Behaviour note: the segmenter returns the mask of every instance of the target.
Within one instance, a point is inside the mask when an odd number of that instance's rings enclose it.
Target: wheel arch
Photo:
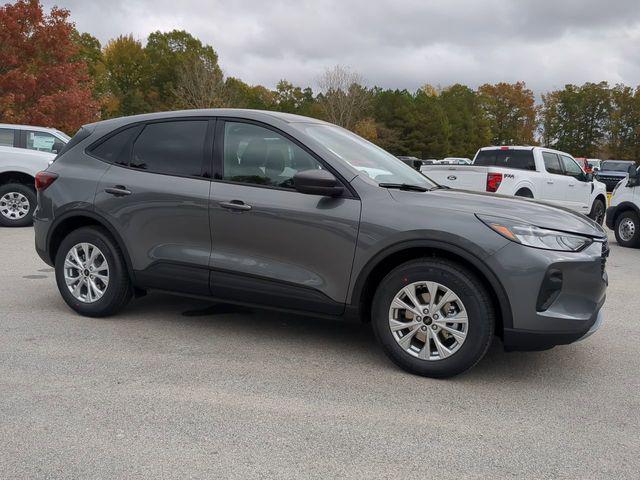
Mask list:
[[[11,183],[17,183],[25,185],[31,187],[35,190],[35,180],[34,176],[28,173],[16,170],[11,170],[0,173],[0,186],[5,185]]]
[[[376,290],[381,281],[387,273],[400,264],[418,258],[445,258],[456,262],[469,269],[486,285],[495,308],[497,321],[496,332],[501,336],[505,328],[511,328],[513,324],[511,307],[506,292],[499,279],[482,260],[472,253],[463,248],[442,241],[419,240],[405,242],[391,246],[374,256],[361,271],[354,285],[351,298],[351,307],[357,309],[362,320],[368,322],[370,318],[370,306]]]
[[[102,216],[92,211],[84,210],[71,212],[56,219],[49,231],[46,242],[50,263],[54,266],[57,251],[65,236],[73,231],[86,226],[98,226],[104,228],[112,237],[122,252],[130,279],[133,283],[134,277],[132,263],[122,238],[114,227]]]
[[[634,203],[629,201],[625,201],[617,205],[615,209],[612,223],[615,229],[615,224],[620,215],[627,211],[633,211],[640,216],[640,208]]]

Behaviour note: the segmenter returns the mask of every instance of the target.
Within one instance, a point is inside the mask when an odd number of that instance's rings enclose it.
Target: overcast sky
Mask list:
[[[487,82],[524,80],[537,93],[571,83],[606,80],[612,83],[640,84],[640,0],[441,0],[314,0],[119,0],[99,1],[73,0],[45,1],[47,8],[55,4],[69,9],[78,29],[96,35],[103,44],[115,36],[131,33],[144,42],[149,33],[156,30],[184,29],[216,48],[224,74],[238,77],[249,83],[273,87],[281,77],[303,86],[314,86],[318,77],[327,67],[337,64],[346,65],[363,75],[369,85],[413,90],[426,83],[444,86],[458,82],[474,87]]]

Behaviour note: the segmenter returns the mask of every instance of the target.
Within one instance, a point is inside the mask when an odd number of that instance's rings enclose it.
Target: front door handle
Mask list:
[[[231,200],[233,201],[225,202],[220,202],[219,204],[222,208],[239,211],[248,211],[252,209],[253,208],[249,205],[245,204],[243,201],[239,200]]]
[[[548,184],[552,185],[553,183],[554,185],[554,181],[552,180],[548,180],[547,183]]]
[[[120,185],[115,185],[117,186],[107,188],[106,187],[104,191],[109,194],[116,196],[124,196],[131,195],[132,192],[129,190],[124,186]]]

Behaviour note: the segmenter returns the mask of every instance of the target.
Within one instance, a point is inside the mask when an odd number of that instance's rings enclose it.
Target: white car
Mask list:
[[[48,128],[31,126],[4,124],[0,124],[0,225],[12,227],[27,226],[32,223],[32,215],[36,205],[36,196],[34,186],[36,173],[47,168],[50,163],[70,139],[66,134],[57,130]]]
[[[563,206],[584,214],[602,225],[606,209],[606,186],[594,179],[592,174],[586,174],[572,156],[566,153],[542,147],[506,146],[481,148],[477,153],[471,166],[442,165],[426,165],[421,168],[421,172],[439,184],[454,188],[477,191],[485,191],[504,195],[531,198]]]
[[[628,175],[619,182],[613,190],[606,216],[606,223],[609,228],[613,230],[618,244],[625,247],[640,247],[640,171],[636,165],[632,165],[629,169]]]
[[[469,159],[464,157],[447,157],[439,161],[439,164],[466,165],[469,165],[473,162]]]

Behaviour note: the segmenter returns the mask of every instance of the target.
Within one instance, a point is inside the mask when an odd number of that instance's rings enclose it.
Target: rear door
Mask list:
[[[542,151],[542,155],[545,168],[547,173],[544,180],[543,187],[543,200],[562,205],[566,202],[566,192],[568,188],[569,179],[564,175],[564,171],[559,156],[553,152]]]
[[[91,154],[110,163],[110,167],[99,181],[95,199],[95,209],[113,225],[122,238],[129,253],[137,282],[140,286],[196,294],[208,294],[208,271],[211,249],[208,207],[210,186],[212,122],[207,119],[181,118],[138,125],[124,129],[91,150]]]
[[[585,173],[575,160],[568,156],[560,154],[561,159],[565,175],[567,179],[567,186],[565,198],[566,206],[582,213],[589,213],[591,205],[590,206],[592,183],[587,181]]]
[[[360,203],[344,182],[345,193],[340,199],[300,193],[293,188],[293,177],[296,172],[315,169],[330,169],[325,163],[292,138],[266,125],[240,120],[219,120],[216,130],[215,151],[216,170],[211,195],[210,212],[213,243],[211,289],[213,296],[230,300],[326,314],[338,314],[343,311],[347,293],[359,227]]]

